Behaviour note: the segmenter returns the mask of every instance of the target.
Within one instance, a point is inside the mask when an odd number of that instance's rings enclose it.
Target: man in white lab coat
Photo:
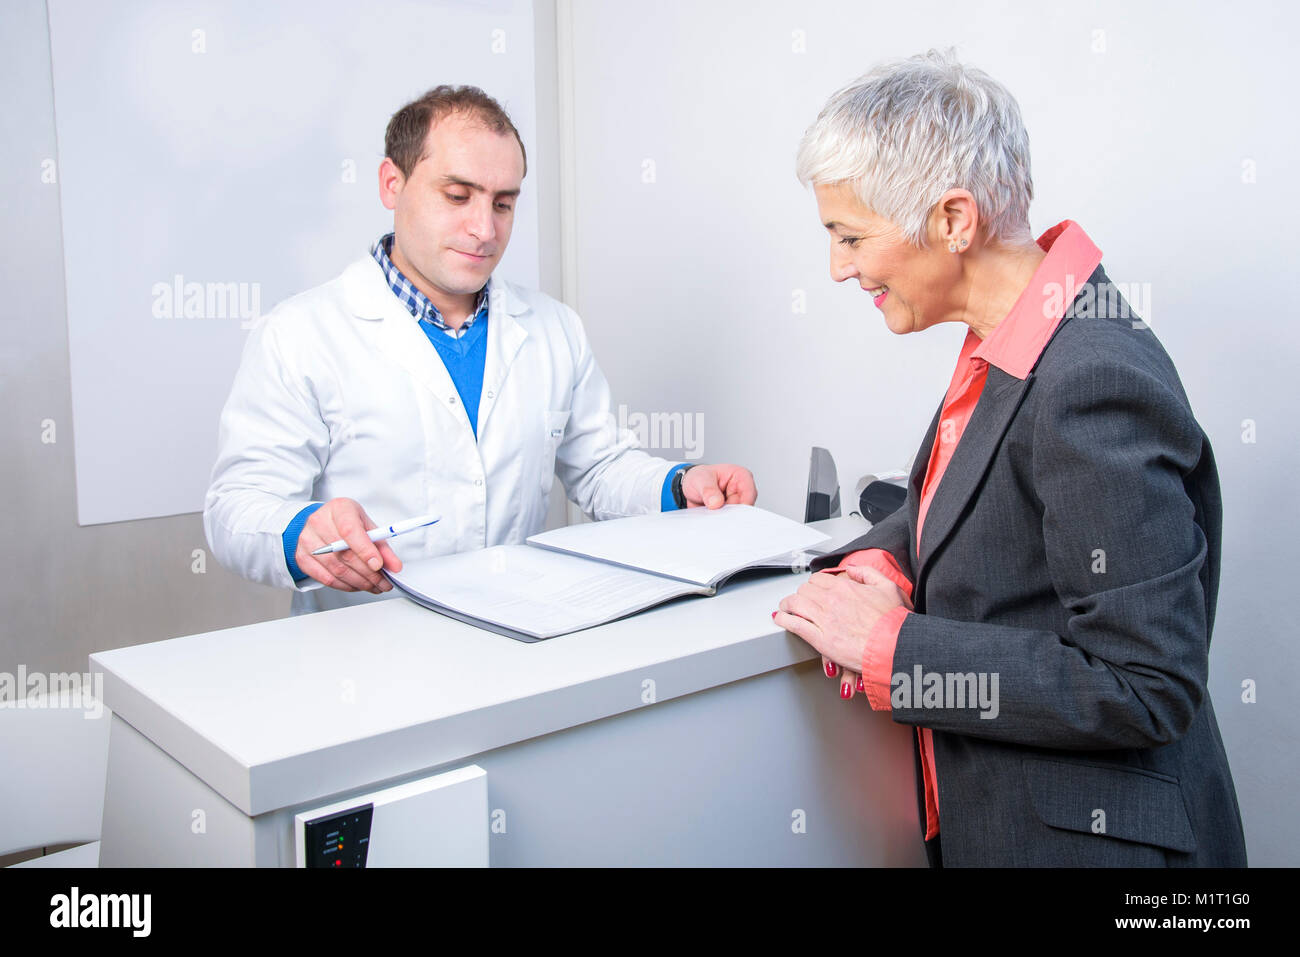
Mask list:
[[[281,303],[252,330],[220,422],[218,455],[204,510],[205,532],[218,562],[255,582],[294,588],[294,615],[377,599],[393,587],[379,570],[399,571],[406,560],[522,541],[543,528],[554,477],[558,474],[569,498],[596,520],[680,507],[755,502],[754,477],[739,465],[678,465],[639,451],[633,433],[619,429],[610,413],[610,394],[575,312],[552,298],[491,275],[509,240],[526,164],[522,140],[497,102],[474,87],[438,87],[392,116],[378,177],[381,202],[394,213],[394,230],[334,280]],[[386,524],[425,514],[440,514],[439,523],[375,545],[366,534],[378,519]],[[350,549],[315,557],[311,551],[341,538]]]

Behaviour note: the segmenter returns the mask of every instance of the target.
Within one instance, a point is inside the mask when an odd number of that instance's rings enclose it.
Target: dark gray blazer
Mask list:
[[[998,674],[998,713],[991,719],[951,694],[930,708],[919,694],[892,711],[894,721],[933,729],[943,864],[951,865],[1078,866],[1245,866],[1245,843],[1232,778],[1207,687],[1208,654],[1220,572],[1221,499],[1210,443],[1194,417],[1172,362],[1157,339],[1116,295],[1076,297],[1030,374],[1022,381],[990,364],[984,390],[929,507],[919,559],[915,549],[920,490],[940,421],[937,412],[914,461],[905,505],[844,551],[875,547],[889,551],[913,580],[915,609],[900,629],[892,673]],[[1089,280],[1094,290],[1114,290],[1100,266]],[[924,804],[918,772],[918,804],[924,831]]]

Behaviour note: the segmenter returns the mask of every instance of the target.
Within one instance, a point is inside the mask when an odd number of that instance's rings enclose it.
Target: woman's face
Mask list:
[[[814,185],[820,219],[830,233],[830,272],[836,282],[854,278],[883,314],[888,328],[897,335],[919,331],[943,321],[961,319],[961,257],[948,251],[946,238],[941,234],[942,216],[931,216],[929,247],[920,250],[909,243],[896,225],[864,207],[848,184]]]

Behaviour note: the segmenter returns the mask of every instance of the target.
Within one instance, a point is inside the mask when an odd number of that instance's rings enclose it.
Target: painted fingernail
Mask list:
[[[836,665],[832,662],[828,661],[825,666],[825,670],[828,677],[834,677],[836,673]]]
[[[860,692],[865,692],[865,688],[863,680],[861,676],[859,676],[856,683],[857,689]]]
[[[775,611],[773,612],[772,613],[772,618],[775,619],[777,612]]]
[[[849,699],[851,692],[850,686],[848,682],[843,682],[841,688],[841,699]]]

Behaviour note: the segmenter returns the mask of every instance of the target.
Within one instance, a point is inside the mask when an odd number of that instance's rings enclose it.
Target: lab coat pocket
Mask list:
[[[555,462],[557,450],[563,441],[566,427],[571,414],[571,410],[552,410],[544,413],[543,459],[540,477],[543,492],[549,492],[553,484],[555,473]]]

